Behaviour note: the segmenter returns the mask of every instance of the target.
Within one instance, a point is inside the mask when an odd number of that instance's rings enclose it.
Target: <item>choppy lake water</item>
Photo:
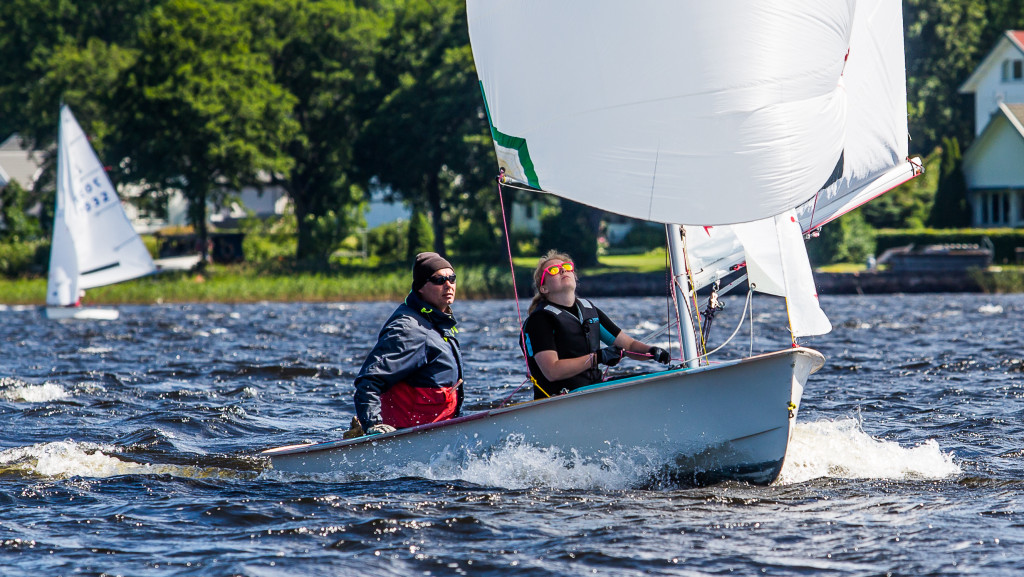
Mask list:
[[[1024,356],[1024,295],[894,295],[865,297],[821,297],[835,327],[831,334],[802,342],[826,354],[826,367],[810,379],[781,481],[766,488],[730,482],[702,488],[674,486],[645,487],[629,468],[575,466],[550,452],[520,448],[458,466],[375,472],[373,481],[277,474],[256,453],[274,445],[338,438],[352,416],[352,380],[394,303],[283,304],[122,307],[120,321],[94,323],[45,321],[37,308],[0,308],[0,575],[712,575],[1019,575],[1024,569]],[[456,302],[467,363],[467,410],[494,407],[522,384],[524,362],[516,353],[516,310],[512,301]],[[754,338],[744,325],[719,358],[789,346],[780,304],[760,299],[754,302]],[[597,303],[636,337],[666,320],[663,299],[597,299]],[[724,340],[736,325],[744,301],[732,297],[714,327],[713,340]]]

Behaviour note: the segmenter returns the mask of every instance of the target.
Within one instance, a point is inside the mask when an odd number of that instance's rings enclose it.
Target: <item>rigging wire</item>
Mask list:
[[[748,309],[751,311],[751,331],[753,326],[752,305],[752,298],[753,290],[749,289],[745,300],[744,309],[741,313],[737,326],[729,337],[720,345],[714,349],[698,355],[697,359],[703,358],[706,363],[707,361],[707,357],[717,352],[727,345],[736,336],[743,324],[744,317]],[[683,362],[684,364],[695,359],[688,359]]]
[[[754,317],[752,299],[748,296],[750,299],[750,347],[748,356],[753,356],[754,328]],[[748,282],[748,295],[753,293],[754,288],[754,284]],[[742,313],[741,315],[741,323],[742,321]]]
[[[528,377],[510,394],[504,399],[499,407],[504,407],[512,396],[516,394],[528,382],[534,381],[530,373],[529,363],[526,355],[525,336],[517,286],[515,274],[505,207],[503,200],[502,183],[504,176],[504,168],[501,168],[498,176],[496,179],[500,206],[511,275],[520,336],[519,340]]]

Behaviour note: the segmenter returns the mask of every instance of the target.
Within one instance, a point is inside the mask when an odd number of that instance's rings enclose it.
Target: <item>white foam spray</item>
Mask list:
[[[117,458],[114,454],[119,450],[115,447],[68,440],[0,450],[0,470],[7,472],[18,472],[24,475],[61,479],[76,477],[95,478],[104,478],[123,475],[168,475],[192,478],[236,478],[240,476],[239,472],[224,469],[174,465],[137,463]]]
[[[71,396],[61,385],[53,383],[47,383],[39,385],[33,385],[17,381],[11,382],[6,380],[0,383],[0,399],[12,402],[40,403],[67,399]]]
[[[856,419],[797,423],[778,483],[798,483],[818,478],[873,479],[902,480],[943,479],[962,473],[951,454],[943,453],[936,441],[930,440],[913,447],[905,447],[895,442],[876,439],[864,432]]]

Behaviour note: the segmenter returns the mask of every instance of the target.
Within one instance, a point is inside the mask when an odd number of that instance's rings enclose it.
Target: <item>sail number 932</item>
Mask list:
[[[94,210],[98,209],[108,203],[114,196],[113,194],[104,189],[103,185],[98,177],[85,182],[83,188],[83,196],[85,197],[84,208],[86,212],[90,212]]]

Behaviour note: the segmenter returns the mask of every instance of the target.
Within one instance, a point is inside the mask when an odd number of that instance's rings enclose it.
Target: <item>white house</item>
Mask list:
[[[0,189],[12,181],[16,181],[23,189],[30,190],[42,171],[43,157],[42,153],[37,151],[27,151],[22,148],[22,138],[17,134],[12,134],[0,144]]]
[[[1007,31],[958,91],[962,94],[973,94],[975,102],[975,140],[964,154],[963,167],[972,213],[972,225],[978,227],[1003,226],[1024,228],[1024,31]]]

